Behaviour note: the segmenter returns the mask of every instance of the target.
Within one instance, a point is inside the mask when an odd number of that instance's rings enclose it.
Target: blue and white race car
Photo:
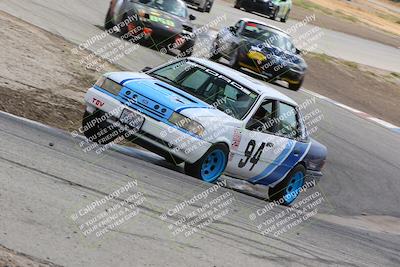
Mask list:
[[[122,136],[139,145],[162,156],[171,162],[178,163],[185,162],[185,173],[208,182],[214,182],[223,174],[246,180],[251,183],[269,186],[269,197],[286,205],[291,204],[297,197],[307,174],[322,176],[321,170],[325,162],[327,151],[326,147],[309,138],[297,104],[292,100],[267,85],[244,74],[214,62],[203,59],[187,58],[168,63],[153,69],[146,69],[143,73],[125,72],[116,72],[103,75],[85,96],[86,109],[83,121],[82,131],[90,141],[106,144]]]

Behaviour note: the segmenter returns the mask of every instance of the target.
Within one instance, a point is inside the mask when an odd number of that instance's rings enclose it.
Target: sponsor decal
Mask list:
[[[104,106],[105,103],[98,99],[94,98],[92,98],[92,102],[95,106],[100,107]]]

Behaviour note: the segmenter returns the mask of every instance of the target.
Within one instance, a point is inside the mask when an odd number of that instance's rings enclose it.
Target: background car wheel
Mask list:
[[[276,20],[277,17],[279,13],[279,7],[276,7],[276,8],[271,18],[272,20]]]
[[[106,16],[104,26],[105,30],[107,30],[111,29],[115,26],[112,21],[111,10],[112,9],[109,9]]]
[[[273,188],[269,188],[269,194],[270,200],[277,201],[283,200],[283,205],[289,205],[295,201],[298,196],[300,192],[299,192],[304,183],[304,179],[306,174],[306,170],[303,165],[299,164],[289,172],[287,176],[278,184]]]
[[[290,10],[288,10],[288,11],[283,18],[280,19],[281,22],[285,23],[287,20],[289,16]]]
[[[229,66],[232,68],[237,70],[240,69],[239,60],[238,61],[239,54],[238,49],[235,49],[235,50],[232,55],[229,61]]]
[[[194,47],[194,43],[186,42],[188,43],[185,43],[180,49],[179,47],[179,51],[183,54],[184,57],[188,57],[192,56]]]
[[[220,59],[221,58],[221,54],[218,51],[219,48],[218,43],[218,39],[215,39],[212,44],[212,47],[210,53],[211,54],[210,59],[214,61],[216,61]]]
[[[236,0],[234,7],[234,8],[239,9],[241,8],[241,0]]]
[[[290,83],[289,81],[289,89],[294,91],[298,91],[301,87],[303,83],[304,78],[303,78],[298,82],[300,83]]]
[[[92,114],[86,111],[83,116],[82,125],[84,132],[85,137],[91,141],[100,144],[107,144],[115,140],[118,136],[118,128],[111,127],[105,132],[101,131],[108,128],[111,124],[105,121],[101,122],[98,122],[101,117],[105,115],[105,113],[101,111],[96,111]]]
[[[229,151],[226,145],[222,144],[216,144],[209,149],[205,155],[193,164],[185,163],[184,169],[186,174],[194,177],[202,179],[204,181],[211,183],[215,181],[222,175],[225,170],[227,164]]]
[[[210,13],[211,10],[213,5],[213,1],[210,1],[206,10],[207,13]]]
[[[204,5],[201,7],[199,5],[198,10],[198,11],[203,12],[205,12],[207,9],[208,5],[208,1],[205,1]]]

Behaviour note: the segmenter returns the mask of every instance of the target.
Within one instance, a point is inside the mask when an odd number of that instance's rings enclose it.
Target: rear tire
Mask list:
[[[306,170],[303,165],[299,164],[289,172],[287,176],[278,184],[273,188],[269,188],[269,196],[270,200],[274,201],[278,201],[280,204],[283,199],[283,205],[287,206],[293,203],[297,198],[300,192],[299,192],[304,183],[304,179],[306,174]]]
[[[215,182],[224,172],[228,161],[229,150],[226,145],[222,144],[216,144],[209,149],[199,160],[192,164],[186,162],[184,168],[185,174],[201,179],[204,181],[211,183]]]

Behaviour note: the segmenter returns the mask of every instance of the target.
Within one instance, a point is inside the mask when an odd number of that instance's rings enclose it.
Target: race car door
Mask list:
[[[233,176],[244,179],[252,183],[268,185],[273,185],[283,179],[286,175],[305,155],[308,145],[296,140],[300,130],[299,117],[294,107],[275,100],[265,99],[258,108],[252,115],[251,119],[247,123],[245,129],[237,129],[234,135],[232,148],[226,173]]]

